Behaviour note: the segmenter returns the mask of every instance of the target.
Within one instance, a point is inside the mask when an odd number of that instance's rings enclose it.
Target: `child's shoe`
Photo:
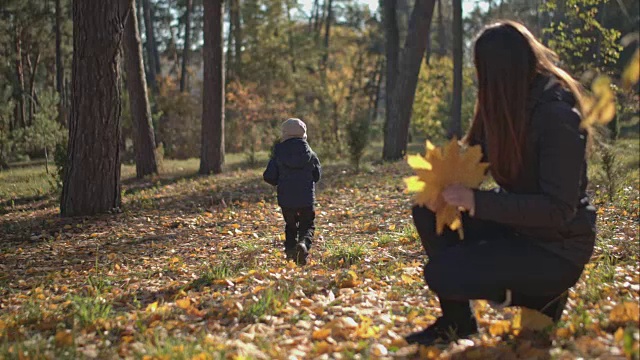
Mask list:
[[[297,244],[295,251],[295,256],[294,261],[299,265],[307,265],[308,250],[307,246],[303,243],[302,242]]]

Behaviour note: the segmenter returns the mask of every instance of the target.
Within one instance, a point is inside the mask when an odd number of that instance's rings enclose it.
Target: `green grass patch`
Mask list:
[[[276,288],[270,288],[263,291],[257,295],[257,300],[251,300],[244,308],[240,315],[240,318],[245,321],[254,321],[258,320],[266,315],[275,315],[286,306],[292,294],[292,289],[288,286],[283,286]]]
[[[334,242],[335,243],[326,244],[326,247],[329,252],[329,256],[324,262],[331,267],[348,267],[361,261],[369,253],[369,247],[365,244],[348,243]]]
[[[100,319],[108,319],[113,312],[113,308],[109,302],[100,296],[92,297],[85,297],[75,296],[71,298],[74,311],[74,318],[82,328],[93,325]]]
[[[199,290],[205,287],[211,286],[216,280],[226,279],[233,276],[238,273],[238,268],[234,266],[227,260],[223,260],[211,266],[197,279],[190,283],[187,288],[192,289]]]

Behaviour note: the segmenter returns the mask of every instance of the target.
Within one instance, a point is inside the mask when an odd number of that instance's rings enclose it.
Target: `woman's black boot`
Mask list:
[[[470,308],[468,301],[459,301],[441,300],[442,316],[424,330],[408,335],[405,339],[410,345],[414,343],[429,346],[438,343],[444,343],[454,341],[458,339],[465,338],[478,333],[477,323]]]

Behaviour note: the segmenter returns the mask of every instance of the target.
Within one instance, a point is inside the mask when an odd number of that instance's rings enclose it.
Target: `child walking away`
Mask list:
[[[300,265],[305,265],[314,233],[315,227],[314,223],[315,217],[314,203],[315,199],[315,183],[319,181],[321,176],[321,166],[318,158],[307,143],[306,124],[298,119],[292,118],[285,121],[282,125],[282,141],[276,145],[263,177],[266,182],[277,187],[278,203],[281,208],[286,225],[285,230],[285,251],[287,258],[293,260]]]

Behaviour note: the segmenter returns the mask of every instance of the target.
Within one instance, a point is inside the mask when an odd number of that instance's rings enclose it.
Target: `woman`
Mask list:
[[[429,260],[424,270],[426,283],[439,297],[443,315],[423,331],[409,335],[406,341],[425,345],[467,337],[478,332],[476,321],[469,306],[470,299],[485,299],[509,306],[525,306],[542,312],[557,322],[560,318],[567,299],[568,289],[576,283],[592,253],[595,237],[595,210],[590,204],[585,190],[587,186],[585,151],[588,135],[580,126],[580,91],[577,82],[555,65],[556,55],[542,44],[521,24],[505,21],[490,26],[483,30],[475,43],[474,58],[478,81],[478,97],[473,122],[465,140],[470,145],[481,144],[493,178],[501,187],[493,191],[472,190],[461,186],[449,186],[442,194],[445,202],[468,211],[463,214],[464,240],[459,240],[457,234],[449,231],[440,236],[435,233],[435,217],[433,209],[420,207],[413,208],[413,218]]]

